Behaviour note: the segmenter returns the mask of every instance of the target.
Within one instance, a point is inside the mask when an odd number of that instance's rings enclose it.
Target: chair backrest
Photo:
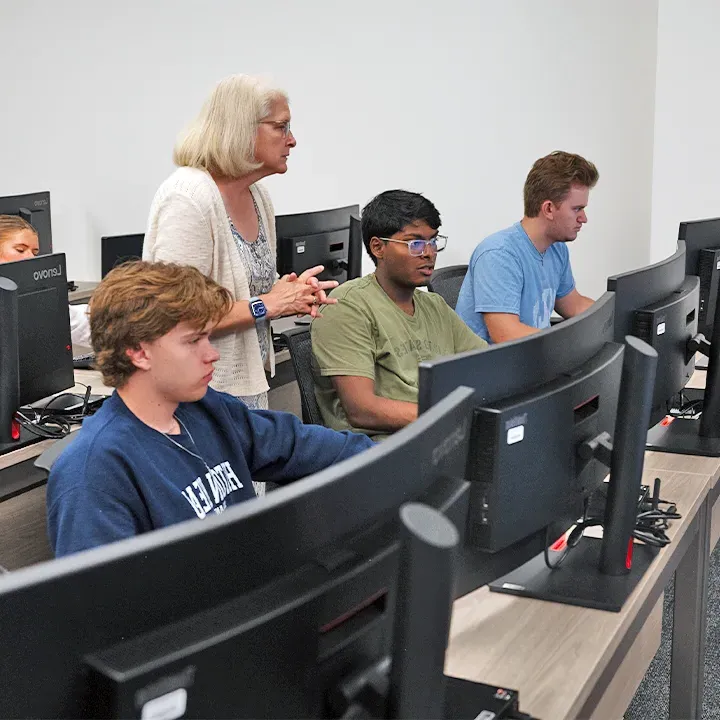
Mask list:
[[[468,269],[468,265],[456,265],[439,269],[434,272],[428,285],[429,290],[438,294],[444,299],[450,307],[454,309],[457,303],[459,292]]]
[[[324,425],[314,392],[314,379],[312,369],[312,348],[310,331],[309,327],[299,327],[280,333],[287,345],[299,387],[303,422],[311,424]]]

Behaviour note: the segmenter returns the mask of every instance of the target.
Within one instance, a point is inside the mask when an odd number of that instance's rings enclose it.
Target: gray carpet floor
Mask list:
[[[672,582],[666,587],[663,614],[661,644],[629,708],[624,716],[625,720],[665,720],[669,718],[669,698],[670,656],[672,629],[672,617],[674,594],[674,586]],[[708,584],[707,620],[704,698],[702,720],[720,720],[720,544],[711,555]],[[670,720],[686,720],[682,718],[673,718]]]

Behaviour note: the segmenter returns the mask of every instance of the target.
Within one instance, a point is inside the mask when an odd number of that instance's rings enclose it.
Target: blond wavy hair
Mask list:
[[[280,100],[289,100],[287,94],[282,90],[268,86],[258,78],[242,74],[238,74],[227,77],[218,83],[204,104],[199,114],[178,137],[173,154],[174,163],[178,166],[203,169],[213,175],[228,178],[243,177],[261,166],[255,159],[255,140],[260,121],[268,117],[271,111],[273,102]]]
[[[28,230],[37,236],[37,230],[29,223],[19,216],[15,215],[6,215],[0,214],[0,246],[13,239],[16,234],[21,231]]]

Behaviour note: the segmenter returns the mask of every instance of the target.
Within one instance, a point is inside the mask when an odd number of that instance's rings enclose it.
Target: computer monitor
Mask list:
[[[190,521],[0,577],[0,668],[3,690],[0,694],[0,717],[152,717],[164,707],[164,717],[340,717],[351,704],[385,700],[358,678],[377,679],[387,672],[396,627],[397,580],[402,558],[398,508],[415,500],[463,520],[467,483],[462,477],[466,460],[473,393],[461,387],[430,412],[380,445],[344,462],[203,521]],[[447,628],[428,633],[426,653],[418,652],[416,659],[425,664],[427,682],[435,687],[442,670]],[[443,564],[444,604],[450,609],[447,566]],[[457,681],[446,678],[448,698]]]
[[[684,242],[686,247],[686,276],[697,275],[700,279],[700,293],[698,317],[698,332],[703,334],[708,340],[712,340],[712,332],[720,283],[720,218],[707,219],[680,223],[678,239]]]
[[[652,389],[654,366],[625,380],[623,364],[647,356],[651,365],[657,353],[634,338],[630,348],[613,342],[615,296],[607,292],[585,313],[522,339],[496,345],[488,349],[419,364],[419,410],[424,413],[459,384],[476,390],[474,417],[466,475],[471,484],[466,536],[465,571],[482,576],[483,565],[493,564],[493,574],[504,570],[494,557],[520,547],[507,572],[525,555],[529,561],[518,570],[517,580],[511,574],[491,584],[491,589],[617,611],[653,557],[646,549],[636,552],[630,575],[616,578],[606,574],[628,571],[624,567],[640,484],[645,431],[636,427],[638,420],[647,422]],[[607,542],[612,534],[613,552],[590,543],[574,549],[560,571],[545,568],[544,549],[577,520],[588,497],[600,486],[612,464],[611,476],[633,496],[631,521],[624,510],[618,514],[623,524],[617,533],[606,532]],[[610,447],[624,448],[624,465],[611,456]],[[619,421],[629,413],[637,414],[631,423]],[[620,392],[627,396],[618,415]],[[598,556],[602,557],[603,573],[598,570]],[[616,416],[623,431],[616,434]],[[625,545],[618,552],[618,536]],[[635,431],[637,442],[627,436]]]
[[[50,201],[50,193],[45,191],[35,193],[4,197],[0,197],[0,214],[18,215],[31,224],[38,233],[39,245],[39,254],[44,255],[52,252],[51,214]]]
[[[288,274],[294,272],[298,275],[307,269],[317,265],[324,265],[325,269],[319,278],[325,280],[336,280],[340,283],[360,276],[363,244],[360,231],[359,206],[355,205],[336,209],[298,214],[276,216],[277,255],[277,268],[280,275]]]
[[[17,428],[13,429],[13,417],[19,408],[74,386],[74,376],[68,305],[68,293],[65,254],[59,253],[0,265],[0,278],[4,279],[0,295],[0,316],[3,324],[0,336],[0,454],[40,439],[24,432],[17,438]]]
[[[128,261],[137,260],[142,259],[144,237],[144,233],[115,236],[105,236],[101,237],[101,278],[104,278],[114,267]]]
[[[686,276],[686,248],[684,242],[679,242],[675,253],[661,262],[608,278],[607,289],[615,293],[615,311],[614,340],[621,343],[626,335],[634,335],[652,346],[659,355],[650,424],[655,425],[663,420],[668,413],[673,398],[681,392],[694,372],[694,352],[691,348],[691,340],[697,336],[697,313],[700,283],[696,276]]]
[[[700,392],[684,390],[682,396],[685,402],[679,410],[651,429],[648,435],[647,445],[649,449],[686,455],[696,455],[710,457],[720,457],[720,341],[720,313],[716,312],[713,321],[712,335],[717,339],[710,343],[703,334],[698,334],[688,341],[685,349],[688,356],[694,357],[696,352],[700,352],[708,358],[705,388]],[[699,285],[701,281],[695,276],[688,276],[688,281],[693,281]]]

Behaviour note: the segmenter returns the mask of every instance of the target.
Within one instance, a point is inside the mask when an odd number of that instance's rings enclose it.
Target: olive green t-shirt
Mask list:
[[[418,290],[414,293],[414,316],[408,316],[383,292],[374,273],[345,283],[331,293],[338,303],[324,307],[321,314],[311,325],[315,394],[325,425],[338,430],[352,430],[370,435],[377,440],[388,435],[379,431],[353,427],[349,422],[331,381],[331,376],[359,376],[374,380],[376,395],[389,399],[418,403],[418,363],[429,359],[487,347],[487,343],[467,327],[440,295]]]

